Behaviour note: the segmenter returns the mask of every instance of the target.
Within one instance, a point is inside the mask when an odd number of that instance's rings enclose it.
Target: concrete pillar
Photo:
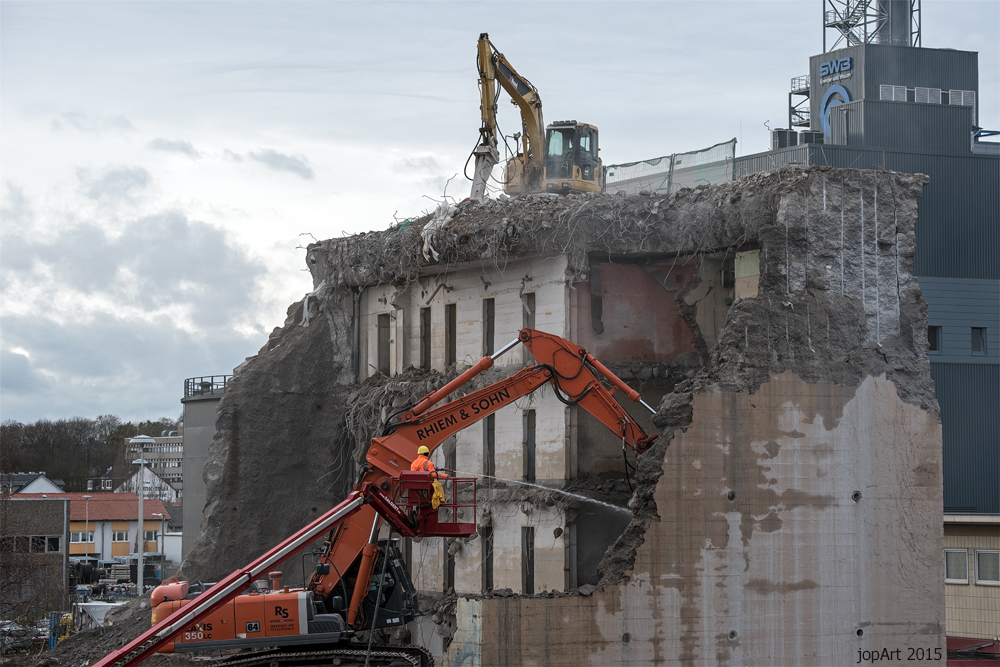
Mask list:
[[[181,401],[184,407],[183,458],[182,468],[184,484],[183,501],[182,557],[185,557],[200,534],[206,499],[206,488],[203,476],[203,471],[208,455],[208,451],[214,436],[218,405],[224,393],[224,388],[214,387],[209,384],[207,389],[202,389],[200,385],[192,380],[186,381],[185,396]]]

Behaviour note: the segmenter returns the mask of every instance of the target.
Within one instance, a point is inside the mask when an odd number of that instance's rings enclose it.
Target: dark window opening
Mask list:
[[[522,595],[530,595],[534,594],[534,544],[535,540],[534,527],[522,527]]]
[[[445,328],[446,350],[445,361],[446,365],[454,365],[457,361],[457,304],[447,304],[445,307]]]
[[[932,352],[940,352],[942,348],[942,327],[938,326],[928,326],[928,349]]]
[[[420,368],[428,371],[431,367],[431,307],[425,307],[420,309]]]
[[[444,467],[451,473],[453,473],[457,467],[457,449],[453,447],[450,450],[446,449],[444,459]]]
[[[379,372],[386,376],[390,375],[390,318],[389,314],[379,314],[377,318],[377,368]]]
[[[535,460],[536,450],[536,413],[534,409],[528,409],[523,412],[523,418],[524,436],[523,440],[524,448],[524,480],[533,484],[536,480]]]
[[[732,258],[725,260],[723,267],[723,287],[727,289],[733,289],[735,286],[735,260]]]
[[[455,557],[450,548],[450,545],[444,541],[442,545],[445,549],[445,554],[444,591],[447,592],[455,587]],[[449,474],[454,474],[454,470],[456,466],[456,450],[453,443],[450,448],[446,448],[444,459],[444,468],[449,471]],[[454,485],[445,485],[445,495],[452,501],[455,499],[450,496],[454,493]],[[446,520],[444,516],[441,520]]]
[[[494,354],[495,312],[495,298],[483,299],[483,356],[490,356]]]
[[[522,295],[522,328],[535,329],[535,325],[536,319],[535,315],[536,311],[536,302],[535,293],[526,293]],[[526,346],[522,346],[523,358],[523,363],[528,364],[533,363],[533,356]]]
[[[484,445],[483,460],[483,474],[487,476],[495,476],[495,415],[491,414],[484,419],[483,424],[483,441]]]
[[[447,548],[447,544],[445,544],[446,552],[445,553],[444,591],[447,593],[451,588],[453,591],[455,584],[455,558]]]
[[[978,327],[973,327],[971,330],[971,345],[973,354],[986,354],[987,348],[986,328]]]
[[[493,529],[491,525],[480,529],[480,534],[482,542],[482,592],[485,593],[489,591],[493,588]]]

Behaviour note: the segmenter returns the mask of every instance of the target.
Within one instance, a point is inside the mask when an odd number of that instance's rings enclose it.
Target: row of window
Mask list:
[[[390,337],[391,316],[387,313],[377,315],[377,333],[376,366],[379,373],[387,376],[391,375],[390,352]],[[419,368],[430,370],[433,336],[431,306],[420,308],[419,319]],[[482,299],[482,356],[489,356],[495,354],[496,301],[493,297]],[[445,365],[457,364],[457,303],[445,304],[444,330]],[[535,293],[523,293],[521,297],[522,309],[522,328],[535,328]]]
[[[521,533],[521,594],[530,595],[535,593],[535,526],[522,526]],[[492,526],[479,527],[482,546],[481,585],[483,592],[490,591],[494,586],[494,538]],[[445,587],[455,587],[455,560],[453,555],[446,551],[444,568]]]
[[[183,451],[183,443],[178,443],[158,444],[150,444],[131,447],[127,450],[131,453],[145,453],[158,453],[179,452]]]
[[[182,467],[183,459],[154,459],[150,461],[151,467],[155,469],[164,468],[169,468]]]
[[[1000,550],[975,550],[974,557],[974,577],[976,585],[1000,586]],[[970,584],[969,559],[969,549],[945,549],[945,582],[949,584]]]
[[[536,409],[526,409],[522,411],[523,435],[523,479],[527,482],[535,483],[536,449]],[[534,526],[522,527],[522,594],[534,594]],[[496,473],[496,414],[491,414],[483,419],[483,476],[493,477]],[[493,589],[493,526],[480,527],[480,537],[482,541],[482,590],[487,591]],[[444,566],[445,588],[454,587],[455,567],[454,555],[446,551]],[[456,470],[456,453],[453,449],[445,454],[444,468],[451,470]]]
[[[70,532],[70,543],[94,543],[94,531]],[[125,530],[123,531],[112,531],[112,541],[119,543],[130,542],[129,531]],[[158,540],[158,531],[154,530],[145,530],[143,539],[147,542],[152,542]]]
[[[19,536],[5,535],[0,540],[0,551],[7,553],[61,553],[61,536]]]
[[[987,355],[987,328],[983,327],[971,327],[971,353],[974,355]],[[928,343],[930,352],[941,352],[943,349],[943,330],[942,326],[928,326]]]

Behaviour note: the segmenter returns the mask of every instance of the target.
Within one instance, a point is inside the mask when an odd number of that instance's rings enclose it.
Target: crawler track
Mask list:
[[[369,650],[366,643],[351,643],[344,647],[315,650],[290,651],[286,649],[267,649],[250,653],[239,654],[215,663],[220,667],[293,667],[315,665],[341,665],[345,667],[364,665]],[[434,658],[424,647],[386,644],[373,644],[369,663],[370,667],[434,667]]]

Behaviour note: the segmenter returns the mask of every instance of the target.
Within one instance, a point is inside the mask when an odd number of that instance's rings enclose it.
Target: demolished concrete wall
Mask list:
[[[350,341],[351,292],[343,290],[329,294],[324,316],[318,316],[320,307],[317,302],[293,304],[282,327],[275,329],[261,351],[236,369],[227,387],[227,395],[219,405],[217,425],[204,472],[207,495],[202,531],[182,565],[182,577],[212,581],[247,563],[342,500],[348,492],[356,474],[348,446],[341,441],[346,405],[353,381]],[[285,582],[290,585],[302,585],[301,562],[297,557],[284,564]]]
[[[459,598],[441,656],[445,664],[491,665],[644,663],[725,664],[837,664],[856,661],[857,650],[943,645],[944,604],[939,568],[941,549],[941,438],[926,352],[926,310],[912,272],[916,203],[926,179],[920,176],[850,170],[789,168],[720,186],[684,190],[674,196],[532,196],[462,209],[427,240],[441,259],[436,264],[420,257],[425,217],[376,233],[313,244],[307,256],[317,290],[305,305],[309,328],[295,312],[260,354],[246,363],[224,397],[207,480],[209,502],[203,534],[184,569],[222,572],[232,550],[259,552],[311,517],[309,509],[338,499],[325,478],[342,472],[344,450],[364,451],[364,429],[354,429],[357,444],[341,438],[342,409],[311,413],[318,395],[335,403],[353,386],[357,332],[351,329],[354,290],[392,284],[400,295],[426,272],[477,265],[499,269],[514,258],[564,256],[569,287],[591,280],[593,263],[646,257],[661,266],[665,257],[686,258],[704,268],[742,251],[760,259],[755,298],[710,298],[694,279],[673,294],[704,366],[672,380],[655,419],[661,438],[639,461],[631,524],[602,560],[600,586],[543,596]],[[280,498],[242,480],[252,471],[284,481]],[[376,417],[414,388],[402,387],[366,409]],[[265,526],[259,532],[239,509],[254,506]],[[266,516],[265,504],[281,501],[281,518]],[[436,387],[451,377],[448,371],[427,379]]]

